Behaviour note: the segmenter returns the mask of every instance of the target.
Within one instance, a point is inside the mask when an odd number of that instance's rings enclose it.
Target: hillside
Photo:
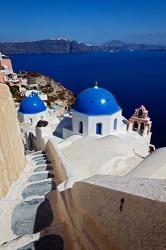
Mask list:
[[[58,101],[62,102],[65,106],[70,107],[73,103],[75,99],[73,92],[67,89],[61,84],[57,81],[47,76],[34,72],[26,72],[22,71],[24,72],[20,72],[17,74],[19,78],[26,79],[28,85],[23,87],[27,90],[34,89],[36,89],[42,93],[47,95],[48,101],[47,99],[47,104],[49,105]],[[11,86],[7,83],[9,86],[12,95],[16,102],[20,102],[24,97],[23,93],[19,91],[19,87],[15,85]]]

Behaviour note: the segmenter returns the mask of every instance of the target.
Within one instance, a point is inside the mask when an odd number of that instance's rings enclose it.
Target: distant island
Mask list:
[[[9,54],[47,54],[45,53],[52,54],[66,54],[79,53],[98,52],[103,51],[107,52],[108,51],[112,52],[117,51],[125,51],[130,50],[128,51],[139,50],[150,50],[148,51],[155,50],[166,51],[166,46],[162,45],[152,45],[142,44],[128,43],[117,40],[113,40],[105,43],[101,45],[94,45],[82,43],[74,40],[71,40],[60,38],[58,39],[50,39],[37,41],[25,42],[0,42],[0,50],[2,53]]]

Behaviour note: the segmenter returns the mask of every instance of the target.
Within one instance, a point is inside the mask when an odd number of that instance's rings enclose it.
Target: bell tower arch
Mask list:
[[[146,136],[151,135],[151,129],[152,123],[148,115],[148,112],[146,108],[142,105],[139,108],[135,109],[135,113],[133,114],[129,120],[129,125],[128,130],[130,131],[134,131],[139,133],[140,135],[145,137]]]

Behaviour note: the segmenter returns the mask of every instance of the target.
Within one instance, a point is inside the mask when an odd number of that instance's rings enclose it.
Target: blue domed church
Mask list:
[[[47,108],[43,101],[40,98],[37,93],[33,92],[32,93],[30,96],[26,97],[21,101],[18,111],[18,118],[21,123],[30,123],[34,125],[36,125],[39,120],[47,119]]]
[[[114,96],[110,92],[103,88],[99,88],[97,84],[95,86],[87,89],[80,93],[77,98],[73,106],[72,113],[72,134],[78,134],[84,136],[89,136],[102,135],[104,136],[119,132],[122,133],[126,132],[126,124],[123,123],[124,118],[122,115],[122,109],[118,104]],[[63,137],[66,138],[71,135],[69,130],[64,129]]]

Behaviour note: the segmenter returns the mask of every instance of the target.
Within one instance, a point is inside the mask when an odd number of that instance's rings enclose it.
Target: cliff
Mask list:
[[[0,198],[4,197],[7,193],[9,189],[13,182],[15,182],[25,165],[24,149],[23,145],[20,131],[13,100],[8,87],[6,85],[0,84]]]
[[[6,54],[62,54],[79,53],[96,52],[100,51],[121,50],[166,50],[166,46],[158,45],[139,44],[133,43],[128,43],[116,40],[109,41],[101,45],[92,45],[78,42],[78,41],[73,40],[71,41],[67,39],[58,39],[50,40],[52,39],[48,39],[46,40],[35,41],[27,42],[0,42],[0,51]]]
[[[78,53],[89,52],[96,51],[98,47],[94,46],[90,46],[83,43],[80,43],[74,40],[72,41],[64,39],[58,39],[52,40],[48,39],[48,40],[35,41],[29,42],[16,42],[0,43],[0,51],[1,51],[6,54],[35,54],[50,53],[59,54]]]

